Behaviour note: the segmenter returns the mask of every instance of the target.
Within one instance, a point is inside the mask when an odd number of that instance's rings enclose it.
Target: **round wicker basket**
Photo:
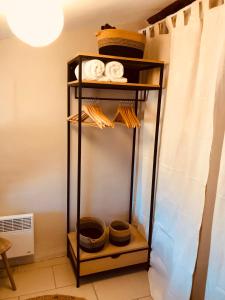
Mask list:
[[[91,217],[84,217],[80,219],[80,245],[83,250],[87,252],[97,252],[101,250],[103,248],[106,241],[106,228],[105,223],[101,220],[97,218]]]
[[[109,227],[109,239],[111,243],[117,246],[124,246],[128,244],[129,244],[131,236],[130,228],[129,223],[125,222],[126,221],[115,220],[113,221],[112,221]]]
[[[96,33],[98,43],[99,53],[102,54],[119,56],[139,58],[143,58],[143,55],[146,41],[146,37],[142,34],[137,33],[119,29],[105,29]]]

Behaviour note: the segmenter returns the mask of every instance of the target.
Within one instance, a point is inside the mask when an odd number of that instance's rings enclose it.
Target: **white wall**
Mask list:
[[[48,47],[38,49],[32,48],[13,38],[0,40],[0,132],[1,140],[0,163],[0,215],[17,214],[31,212],[35,213],[35,260],[65,254],[66,248],[66,106],[66,83],[67,69],[66,62],[79,51],[96,52],[97,48],[94,34],[97,28],[83,29],[77,27],[77,30],[63,33],[58,40]],[[83,161],[85,165],[83,179],[89,183],[83,187],[83,214],[90,215],[98,215],[108,221],[115,216],[126,217],[129,198],[130,157],[131,133],[128,129],[107,129],[103,131],[96,129],[84,129],[84,152]],[[110,106],[104,103],[105,110],[111,115],[116,109],[116,105]],[[72,143],[75,148],[76,129],[72,129]],[[76,191],[76,175],[72,182],[72,190]],[[76,147],[72,152],[76,155]],[[73,165],[77,161],[73,159]]]

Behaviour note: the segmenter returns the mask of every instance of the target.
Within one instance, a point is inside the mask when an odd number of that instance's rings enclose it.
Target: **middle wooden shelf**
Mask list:
[[[117,82],[101,81],[97,81],[91,80],[93,81],[86,80],[82,80],[82,81],[80,84],[79,82],[78,80],[76,80],[68,82],[68,86],[74,87],[78,87],[81,83],[81,87],[84,88],[106,89],[128,90],[140,90],[138,91],[145,90],[158,90],[160,89],[160,85],[156,84],[152,84],[132,83],[123,83]]]

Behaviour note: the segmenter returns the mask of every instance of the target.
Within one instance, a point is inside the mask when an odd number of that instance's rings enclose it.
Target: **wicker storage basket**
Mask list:
[[[104,222],[97,218],[91,217],[84,217],[80,219],[80,246],[84,251],[89,252],[97,252],[101,250],[103,248],[106,241],[106,236],[107,238],[106,231],[106,227]]]
[[[111,243],[117,246],[124,246],[128,244],[129,244],[131,236],[130,228],[129,223],[125,222],[126,221],[115,220],[113,221],[112,221],[109,227],[109,239]]]
[[[142,34],[137,33],[124,30],[116,29],[106,29],[100,31],[96,33],[98,43],[99,53],[100,54],[128,57],[139,58],[143,58],[144,49],[146,41],[146,37]]]

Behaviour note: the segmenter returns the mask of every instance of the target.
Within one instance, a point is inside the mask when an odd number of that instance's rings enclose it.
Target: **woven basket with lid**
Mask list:
[[[143,58],[143,55],[146,41],[146,37],[142,34],[134,32],[118,29],[105,29],[96,33],[98,43],[99,53],[101,54],[119,56],[138,58]]]

